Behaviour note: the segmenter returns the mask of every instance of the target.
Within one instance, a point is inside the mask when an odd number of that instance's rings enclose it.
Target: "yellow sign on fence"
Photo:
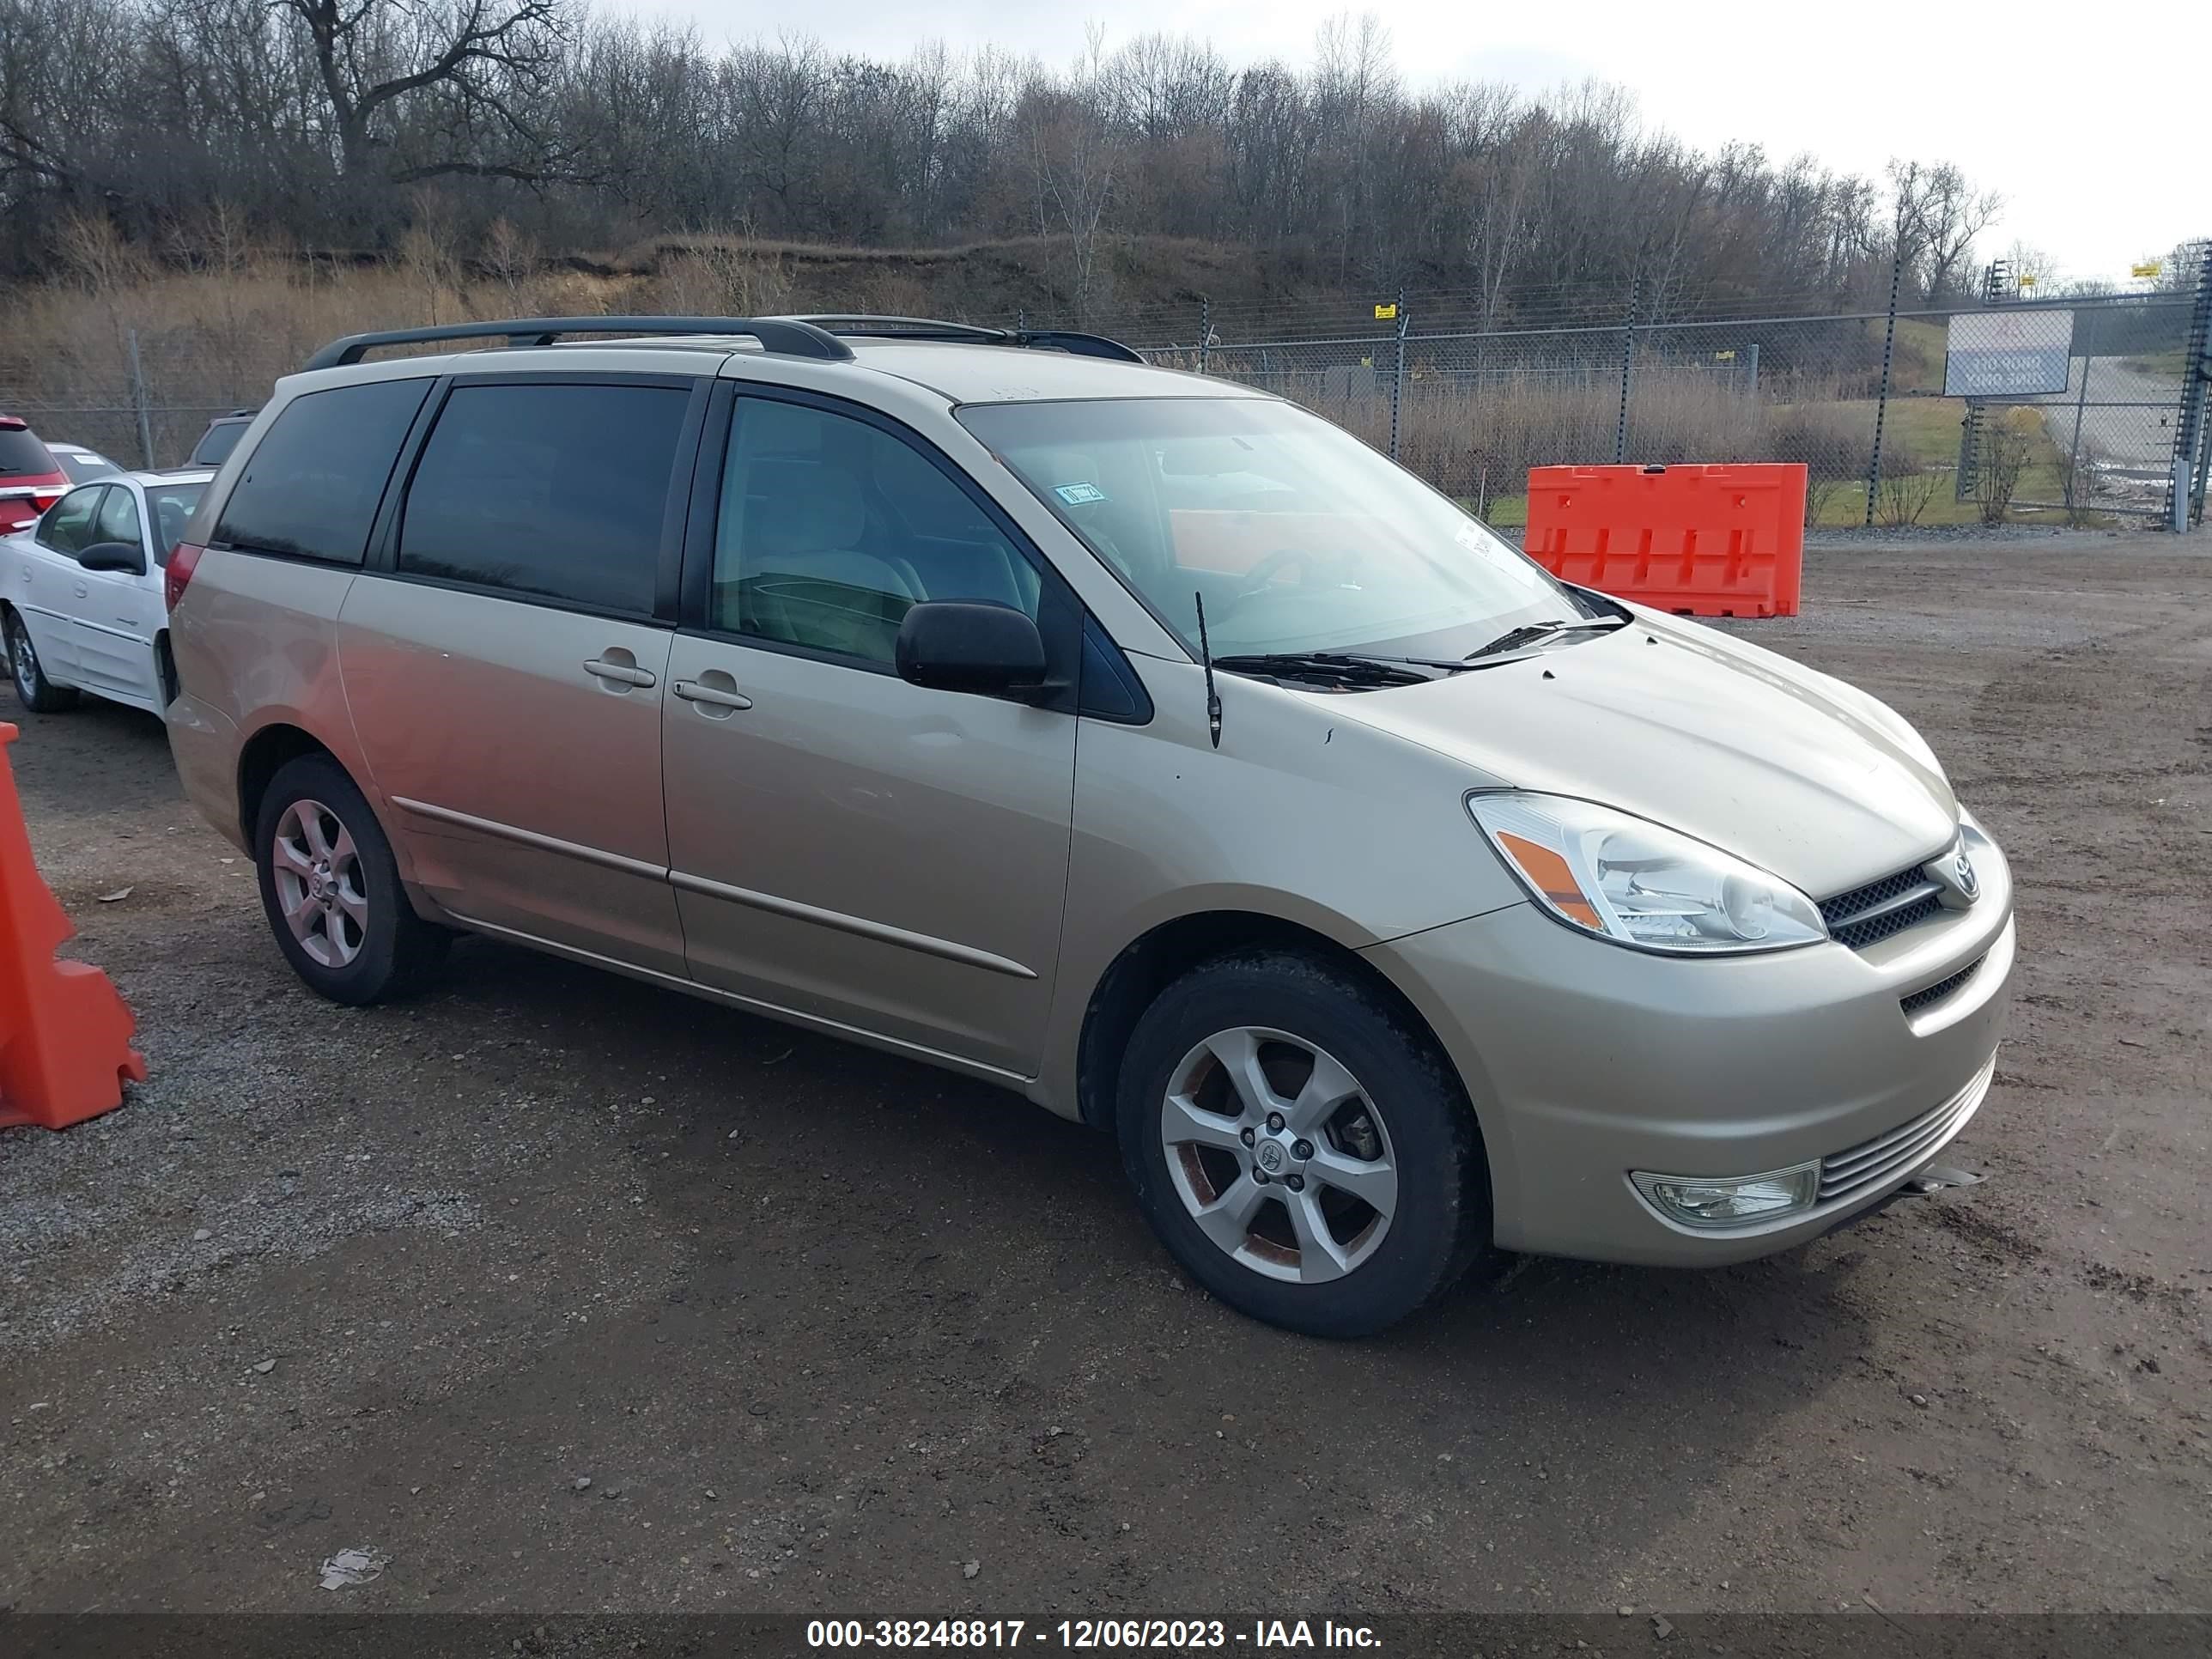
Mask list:
[[[1395,302],[1378,302],[1373,307],[1375,319],[1378,320],[1395,320],[1398,315],[1399,307]]]
[[[2163,260],[2154,259],[2135,263],[2130,269],[2130,276],[2139,279],[2155,279],[2163,273]]]

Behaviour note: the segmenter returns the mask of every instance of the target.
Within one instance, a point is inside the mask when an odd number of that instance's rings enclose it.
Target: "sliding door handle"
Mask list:
[[[752,700],[734,690],[693,680],[679,679],[673,683],[672,692],[678,699],[727,710],[742,710],[752,708]]]

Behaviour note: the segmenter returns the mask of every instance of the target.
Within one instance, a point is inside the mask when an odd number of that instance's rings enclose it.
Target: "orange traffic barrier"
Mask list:
[[[1618,597],[1679,614],[1749,617],[1795,616],[1799,610],[1808,469],[1801,463],[1731,465],[1638,466],[1547,466],[1530,469],[1525,550],[1554,575]]]
[[[55,960],[54,951],[74,930],[36,870],[6,750],[19,734],[15,726],[0,722],[0,1127],[28,1123],[58,1129],[119,1106],[124,1080],[143,1081],[148,1074],[143,1057],[128,1045],[135,1024],[131,1011],[105,975],[86,963]]]

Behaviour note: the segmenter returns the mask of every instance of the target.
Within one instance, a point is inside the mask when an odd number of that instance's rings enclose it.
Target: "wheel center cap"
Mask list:
[[[1255,1149],[1255,1158],[1261,1168],[1271,1174],[1281,1173],[1290,1161],[1290,1156],[1285,1147],[1278,1140],[1268,1139],[1261,1141]]]

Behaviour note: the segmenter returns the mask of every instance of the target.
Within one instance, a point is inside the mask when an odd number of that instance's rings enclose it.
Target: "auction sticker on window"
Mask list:
[[[1105,492],[1094,483],[1079,481],[1054,487],[1054,493],[1065,503],[1070,506],[1084,505],[1106,501]]]

